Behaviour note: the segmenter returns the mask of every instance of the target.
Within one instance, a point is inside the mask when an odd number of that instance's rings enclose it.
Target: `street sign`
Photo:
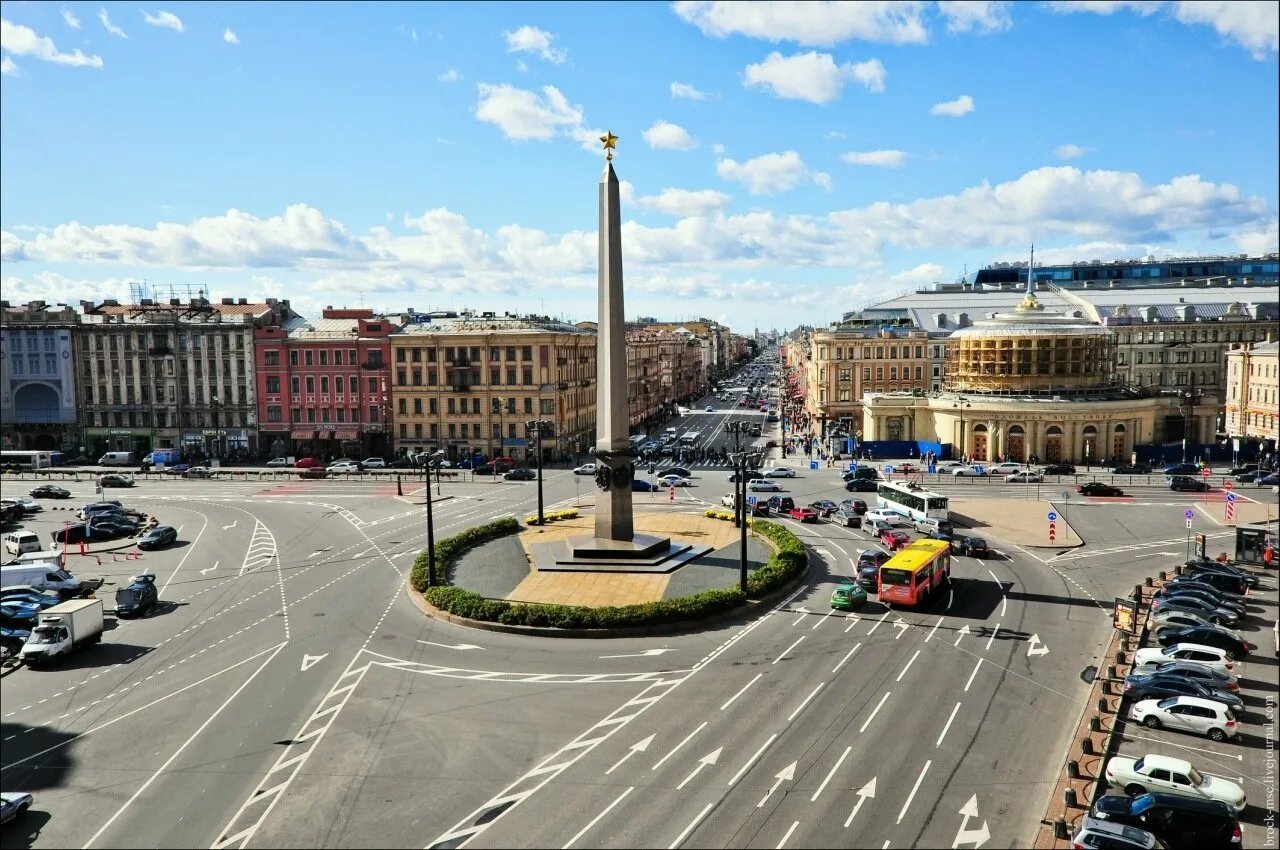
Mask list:
[[[846,471],[853,471],[857,469],[858,465],[856,461],[853,461],[849,463],[848,462]]]
[[[1234,490],[1234,483],[1230,481],[1224,481],[1223,485],[1222,485],[1225,490],[1230,491]]]
[[[1137,601],[1116,597],[1113,606],[1113,628],[1123,633],[1135,633],[1137,629]]]
[[[884,472],[888,473],[892,473],[893,469],[892,465],[885,465],[883,469]]]
[[[809,470],[817,470],[819,466],[819,462],[815,460],[811,460],[809,466]]]
[[[1189,518],[1187,521],[1186,519],[1186,528],[1191,530],[1192,526],[1192,522]]]
[[[749,495],[747,498],[747,504],[753,507],[757,505],[758,501],[758,497],[754,495]]]
[[[1227,492],[1225,497],[1227,502],[1230,504],[1235,502],[1237,497],[1235,493],[1231,492]]]
[[[1048,519],[1051,523],[1057,519],[1057,515],[1055,511],[1050,511],[1047,516]]]
[[[1195,517],[1195,512],[1189,509],[1184,512],[1184,518],[1189,521]]]
[[[1204,468],[1201,473],[1203,477],[1208,478],[1211,474],[1211,470],[1208,468]]]

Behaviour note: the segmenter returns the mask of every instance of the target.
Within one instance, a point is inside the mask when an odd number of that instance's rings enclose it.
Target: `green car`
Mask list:
[[[867,601],[867,592],[858,585],[850,583],[841,585],[834,590],[830,603],[832,608],[847,610],[857,609]]]

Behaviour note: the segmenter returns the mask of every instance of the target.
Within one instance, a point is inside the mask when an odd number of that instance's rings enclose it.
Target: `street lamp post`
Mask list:
[[[735,451],[732,456],[736,473],[735,492],[735,504],[741,513],[741,521],[738,526],[740,532],[739,536],[740,546],[739,558],[740,576],[740,589],[745,595],[747,591],[747,532],[748,526],[746,474],[751,453]]]
[[[749,424],[741,420],[736,420],[725,425],[726,431],[734,435],[735,448],[733,453],[735,468],[735,493],[734,520],[735,526],[745,527],[746,523],[745,498],[745,470],[741,465],[739,459],[745,456],[741,452],[740,441],[742,432],[749,431]],[[740,490],[742,495],[738,496]]]
[[[970,402],[963,397],[958,397],[952,407],[959,410],[960,438],[960,448],[962,457],[967,456],[967,447],[965,435],[965,419],[964,410],[971,407]]]
[[[428,586],[436,586],[436,567],[434,545],[433,502],[430,484],[430,465],[439,463],[440,457],[444,454],[443,450],[438,450],[431,455],[429,462],[426,492],[427,500],[426,504],[427,510],[427,541],[428,563]]]
[[[533,435],[536,445],[537,473],[537,488],[538,524],[540,528],[544,523],[543,482],[542,435],[547,432],[554,433],[554,423],[544,420],[529,420],[526,424],[526,430]]]

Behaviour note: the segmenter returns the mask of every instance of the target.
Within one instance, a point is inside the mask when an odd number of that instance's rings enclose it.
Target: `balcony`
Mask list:
[[[360,368],[364,370],[375,371],[386,369],[390,365],[386,362],[381,360],[369,360],[360,364]]]
[[[467,384],[453,384],[451,387],[454,392],[466,393],[471,391],[471,385]]]
[[[147,351],[152,356],[173,356],[173,349],[167,345],[159,345],[157,346],[153,346]]]

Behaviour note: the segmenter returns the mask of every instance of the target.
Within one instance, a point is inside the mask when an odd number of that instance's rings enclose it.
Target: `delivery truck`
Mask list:
[[[37,625],[32,631],[21,649],[20,657],[27,666],[33,667],[68,655],[83,645],[95,643],[101,639],[104,627],[103,604],[100,598],[70,600],[51,607],[40,614]]]

